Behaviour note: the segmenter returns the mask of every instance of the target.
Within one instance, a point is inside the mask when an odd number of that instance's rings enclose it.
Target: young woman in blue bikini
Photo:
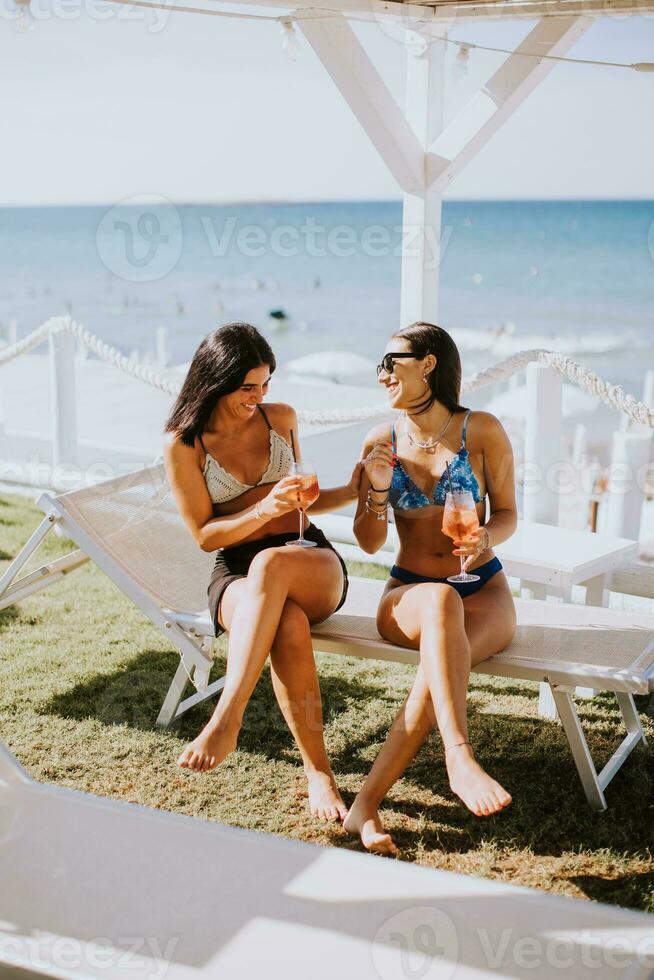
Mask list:
[[[379,380],[387,389],[391,408],[403,412],[392,425],[380,425],[368,432],[361,455],[365,464],[354,528],[359,545],[368,553],[375,554],[387,539],[388,508],[392,507],[401,547],[378,609],[377,623],[380,634],[393,643],[420,650],[420,665],[410,693],[402,706],[369,775],[345,819],[345,829],[359,833],[366,848],[385,853],[397,853],[391,837],[383,831],[377,810],[386,794],[412,760],[436,723],[442,737],[450,786],[468,808],[478,816],[494,814],[512,802],[509,793],[477,764],[468,738],[466,700],[470,668],[505,648],[514,636],[516,617],[508,582],[491,548],[512,536],[517,522],[513,457],[510,442],[500,422],[489,413],[468,411],[460,405],[461,365],[457,347],[447,332],[432,324],[416,323],[391,337],[378,370]],[[447,463],[454,490],[469,490],[475,502],[480,529],[454,549],[442,530],[445,497],[448,488]],[[466,571],[474,571],[480,581],[450,585],[446,579],[459,571],[460,555],[466,556]],[[490,514],[486,520],[486,496]]]

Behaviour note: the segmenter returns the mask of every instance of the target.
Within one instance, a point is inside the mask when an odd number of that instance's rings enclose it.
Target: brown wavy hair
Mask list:
[[[268,364],[272,375],[276,367],[276,360],[270,345],[254,326],[241,322],[231,322],[212,332],[202,341],[194,355],[180,392],[167,419],[164,431],[177,433],[184,445],[193,446],[196,438],[205,430],[218,399],[237,390],[242,384],[250,370]]]

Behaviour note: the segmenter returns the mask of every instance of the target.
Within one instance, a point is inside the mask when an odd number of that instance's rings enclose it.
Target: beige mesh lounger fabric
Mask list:
[[[90,558],[129,596],[176,647],[181,659],[156,723],[168,726],[196,704],[222,690],[224,679],[207,684],[212,660],[213,626],[206,607],[206,588],[214,558],[197,548],[179,517],[162,466],[153,466],[96,486],[57,496],[45,494],[39,499],[45,519],[0,579],[0,609],[51,584]],[[517,604],[519,628],[511,647],[475,668],[477,672],[549,683],[590,806],[606,809],[604,790],[636,744],[646,744],[632,695],[654,692],[654,617],[621,613],[602,608],[519,600]],[[382,582],[352,578],[346,604],[341,611],[313,629],[314,648],[319,651],[416,664],[417,653],[381,640],[374,623]],[[616,693],[628,735],[600,773],[596,772],[571,694],[578,685]],[[19,578],[15,578],[51,528],[58,524],[80,549]],[[197,692],[184,699],[190,678]]]

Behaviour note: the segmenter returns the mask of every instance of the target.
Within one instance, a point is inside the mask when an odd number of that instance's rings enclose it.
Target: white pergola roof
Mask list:
[[[417,320],[438,322],[442,195],[458,175],[568,53],[598,17],[641,15],[654,11],[654,0],[412,0],[406,3],[393,0],[312,0],[305,6],[291,7],[288,0],[229,0],[237,5],[278,8],[302,32],[404,193],[401,327]],[[444,68],[449,29],[482,19],[511,20],[519,18],[537,22],[464,108],[446,126],[444,115]],[[406,31],[407,44],[405,105],[397,103],[379,69],[374,65],[349,21],[396,22],[395,27]]]
[[[398,17],[407,22],[412,19],[437,23],[445,22],[451,25],[467,20],[485,20],[539,19],[546,16],[573,16],[602,17],[635,15],[645,15],[654,11],[654,0],[453,0],[411,0],[407,2],[400,0],[312,0],[308,3],[295,6],[288,0],[229,0],[230,4],[242,4],[247,6],[272,7],[304,13],[311,10],[348,13],[372,20],[384,17]]]

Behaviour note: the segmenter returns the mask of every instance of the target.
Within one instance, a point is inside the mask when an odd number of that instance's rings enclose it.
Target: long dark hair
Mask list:
[[[415,405],[412,414],[420,415],[429,410],[436,401],[444,405],[450,412],[454,414],[465,410],[460,401],[462,374],[460,355],[452,337],[442,328],[433,324],[419,321],[397,332],[393,337],[407,341],[411,352],[417,359],[422,359],[430,353],[437,358],[437,366],[428,376],[429,391],[424,400]]]
[[[193,358],[181,389],[165,425],[165,432],[176,432],[184,445],[193,446],[196,439],[206,428],[213,410],[219,398],[240,388],[249,370],[268,364],[272,375],[276,366],[274,354],[269,344],[254,326],[241,322],[233,322],[225,325],[209,334],[200,344]]]

